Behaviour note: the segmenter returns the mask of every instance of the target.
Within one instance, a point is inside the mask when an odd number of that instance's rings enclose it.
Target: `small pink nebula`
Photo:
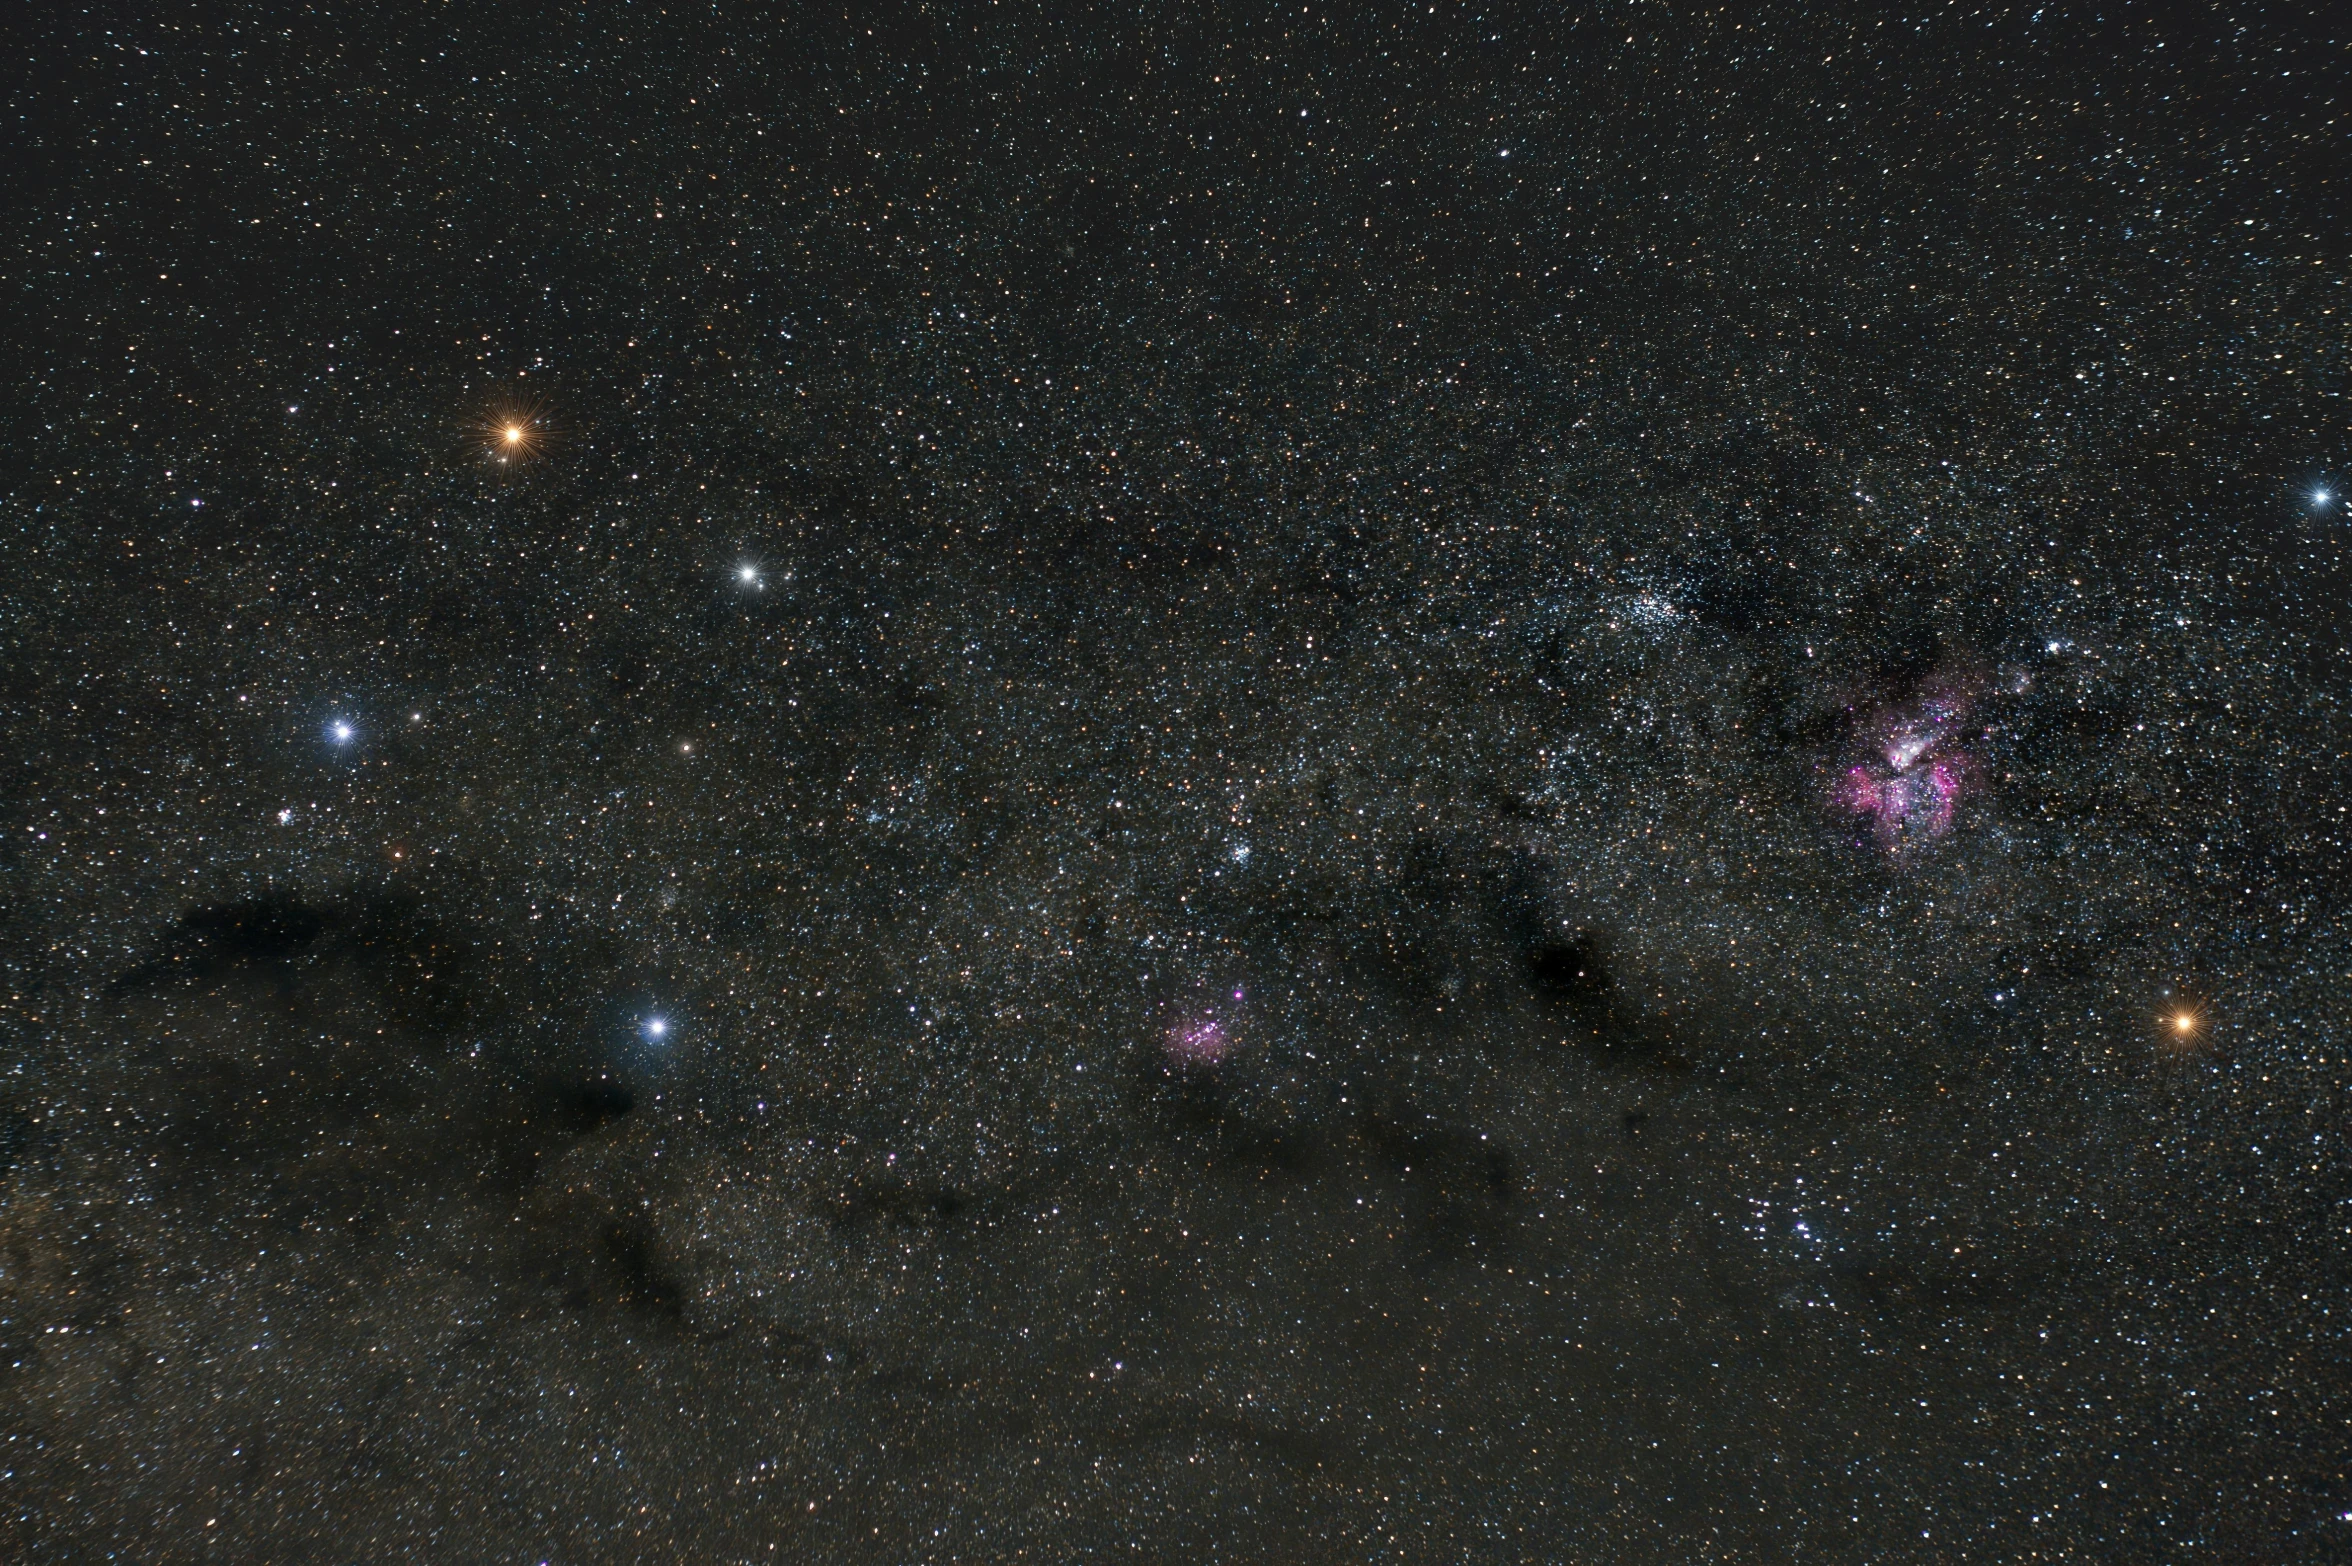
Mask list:
[[[1231,1038],[1222,1021],[1212,1015],[1181,1021],[1169,1027],[1164,1039],[1166,1052],[1172,1061],[1184,1066],[1210,1066],[1221,1062],[1231,1050]]]

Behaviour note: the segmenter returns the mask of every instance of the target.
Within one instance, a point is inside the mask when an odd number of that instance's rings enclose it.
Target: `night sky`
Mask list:
[[[8,360],[0,448],[0,1557],[31,1562],[2318,1562],[2352,1560],[2352,400],[2352,38],[2323,6],[1927,9],[1854,21],[1819,7],[762,5],[212,4],[21,6],[0,160]]]

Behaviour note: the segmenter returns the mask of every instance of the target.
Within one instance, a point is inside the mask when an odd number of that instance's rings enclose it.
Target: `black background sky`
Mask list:
[[[7,666],[0,1088],[0,1555],[36,1561],[2314,1561],[2352,1551],[2346,673],[2346,40],[2303,8],[1741,8],[516,5],[25,7],[0,176],[12,373],[0,412],[0,656]]]

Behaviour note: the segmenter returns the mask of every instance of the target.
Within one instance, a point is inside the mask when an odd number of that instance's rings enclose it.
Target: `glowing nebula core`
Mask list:
[[[1964,690],[1940,689],[1881,715],[1870,726],[1869,754],[1845,768],[1834,790],[1834,802],[1849,813],[1868,819],[1873,836],[1889,849],[1920,845],[1942,838],[1952,827],[1957,805],[1975,768],[1971,757],[1961,744],[1961,729],[1972,705]]]

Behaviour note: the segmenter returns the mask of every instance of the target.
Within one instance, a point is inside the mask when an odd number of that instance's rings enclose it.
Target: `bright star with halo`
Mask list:
[[[469,427],[469,433],[492,465],[510,468],[526,467],[544,457],[557,435],[549,402],[539,393],[517,388],[497,394],[480,418]]]

